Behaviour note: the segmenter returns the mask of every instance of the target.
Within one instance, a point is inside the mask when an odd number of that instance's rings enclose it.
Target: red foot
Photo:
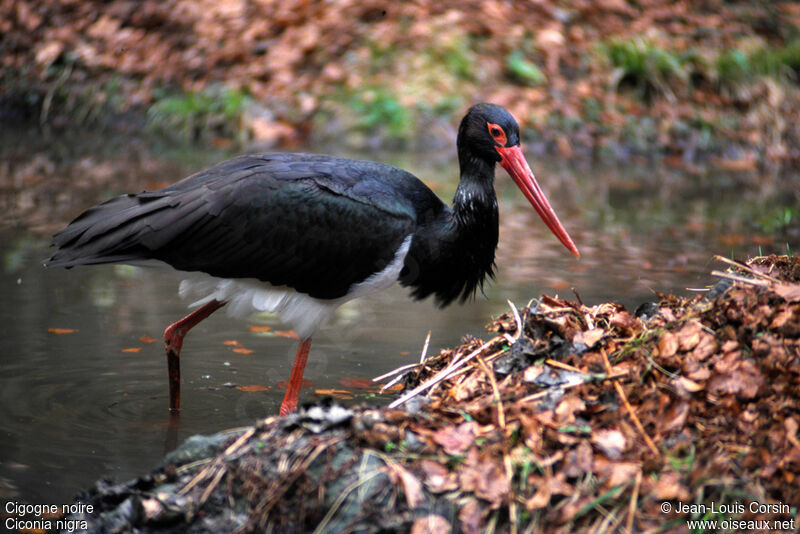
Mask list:
[[[280,415],[284,416],[295,411],[297,407],[299,393],[302,382],[304,371],[307,361],[311,343],[311,338],[307,338],[300,343],[294,362],[286,393],[280,408]]]

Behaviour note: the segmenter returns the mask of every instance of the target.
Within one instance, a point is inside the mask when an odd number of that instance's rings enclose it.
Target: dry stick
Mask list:
[[[431,337],[431,330],[429,330],[426,337],[423,348],[421,352],[419,363],[422,364],[424,361],[426,357],[429,344]]]
[[[506,449],[504,452],[504,464],[506,475],[508,478],[510,491],[511,493],[509,501],[510,534],[517,534],[518,531],[517,526],[518,519],[517,518],[517,505],[513,487],[513,468],[511,462],[510,455]]]
[[[746,277],[728,272],[713,270],[710,275],[729,279],[749,285],[762,287],[766,287],[771,284],[766,280],[758,280],[751,278]]]
[[[633,422],[643,437],[643,438],[653,454],[660,457],[660,452],[652,440],[646,432],[638,417],[629,402],[621,385],[615,381],[614,384],[616,390],[623,402]],[[601,354],[606,368],[609,375],[613,372],[605,350],[605,348],[601,348]]]
[[[511,300],[507,300],[513,314],[515,320],[517,332],[516,333],[515,340],[519,339],[523,333],[523,326],[522,321],[517,308]]]
[[[389,404],[387,408],[394,408],[404,403],[415,396],[439,383],[449,377],[451,373],[460,367],[497,341],[500,337],[496,337],[482,345],[464,358],[457,358],[433,377],[396,400]]]
[[[182,488],[178,491],[178,495],[185,495],[196,485],[205,478],[209,471],[210,471],[217,466],[221,465],[224,460],[221,459],[233,453],[255,434],[256,428],[252,427],[240,437],[224,451],[221,457],[217,457],[213,464],[207,466],[202,470]]]
[[[628,515],[625,532],[629,534],[633,531],[633,522],[638,501],[638,497],[642,475],[642,470],[637,471],[632,495],[629,507]]]
[[[760,272],[752,268],[745,264],[740,263],[718,255],[714,255],[714,260],[720,261],[727,264],[748,272],[756,277],[775,282],[780,282],[775,278]]]
[[[493,390],[497,405],[497,411],[498,423],[501,429],[505,430],[506,424],[503,404],[495,377],[493,371],[488,366],[480,355],[476,356],[476,360],[483,371],[487,375]]]

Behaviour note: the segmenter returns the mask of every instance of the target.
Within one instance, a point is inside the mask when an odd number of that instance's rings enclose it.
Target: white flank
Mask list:
[[[330,319],[338,307],[349,300],[386,289],[397,281],[410,246],[412,236],[408,235],[396,252],[394,260],[381,271],[350,287],[346,295],[337,299],[318,299],[285,286],[279,287],[253,279],[224,279],[201,273],[191,273],[190,277],[180,282],[179,293],[182,298],[192,298],[197,299],[190,307],[200,306],[214,300],[227,302],[227,313],[234,317],[243,317],[255,312],[267,312],[279,314],[281,321],[293,329],[302,340],[311,336]]]

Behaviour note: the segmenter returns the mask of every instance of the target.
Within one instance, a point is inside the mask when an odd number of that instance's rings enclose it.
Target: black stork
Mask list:
[[[343,302],[384,289],[397,282],[410,288],[415,300],[432,296],[442,308],[457,299],[464,303],[493,273],[495,252],[498,241],[498,209],[494,186],[495,163],[499,163],[510,175],[550,229],[576,257],[580,254],[542,192],[521,150],[518,124],[509,112],[500,106],[483,103],[471,107],[459,125],[457,140],[460,180],[451,209],[413,174],[385,164],[303,153],[272,153],[242,156],[218,164],[159,190],[119,196],[85,211],[52,238],[58,249],[44,265],[60,267],[159,260],[181,271],[197,272],[179,285],[181,296],[195,296],[194,311],[165,330],[171,410],[176,413],[180,407],[179,355],[186,332],[226,303],[231,314],[240,317],[256,310],[277,312],[301,339],[280,413],[284,415],[295,410],[312,336]]]

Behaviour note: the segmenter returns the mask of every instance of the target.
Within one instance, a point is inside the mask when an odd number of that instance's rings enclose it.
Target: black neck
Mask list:
[[[459,151],[461,178],[453,202],[452,210],[443,211],[432,224],[424,226],[415,237],[401,280],[402,284],[414,287],[413,296],[420,299],[434,294],[438,304],[443,307],[457,299],[464,301],[474,295],[477,289],[482,286],[487,276],[493,277],[494,257],[498,239],[498,209],[493,185],[494,177],[494,164]]]

